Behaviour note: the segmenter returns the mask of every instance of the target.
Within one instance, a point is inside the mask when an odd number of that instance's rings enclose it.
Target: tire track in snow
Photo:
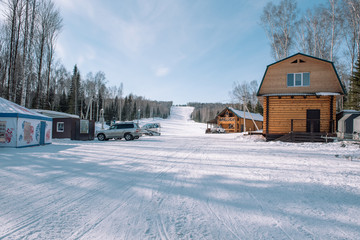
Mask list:
[[[283,229],[282,225],[274,216],[271,212],[270,210],[266,210],[271,208],[270,207],[269,205],[266,209],[262,203],[251,193],[248,193],[260,207],[260,209],[264,214],[267,213],[272,218],[276,225],[274,226],[280,229],[288,238],[289,239],[294,240],[288,233],[288,232]],[[274,207],[273,205],[272,208]]]
[[[73,233],[71,237],[74,239],[78,239],[82,238],[92,230],[96,228],[99,225],[106,219],[108,218],[115,212],[120,208],[126,205],[130,202],[131,199],[135,194],[133,191],[125,200],[117,204],[113,207],[110,207],[110,210],[106,211],[105,213],[98,216],[96,221],[95,222],[95,223],[88,224],[83,227],[85,229],[84,230]],[[130,185],[130,183],[122,193],[122,195],[123,195],[129,191],[133,185]]]
[[[59,199],[56,200],[44,206],[42,206],[36,209],[35,213],[30,216],[26,219],[18,223],[5,233],[4,235],[0,236],[0,239],[11,236],[21,230],[24,230],[25,228],[30,226],[38,222],[47,216],[52,215],[50,214],[56,212],[59,210],[71,205],[73,203],[77,202],[82,199],[91,199],[91,197],[95,196],[97,192],[99,190],[103,188],[99,188],[98,190],[93,190],[84,194],[83,194],[76,198],[67,199],[66,201],[61,201],[66,198],[66,197]],[[61,203],[61,207],[57,206],[52,206],[57,203]],[[41,209],[45,209],[45,211],[41,211],[41,213],[39,213]],[[36,217],[33,216],[36,214]],[[30,215],[30,212],[29,214],[26,215]]]
[[[165,199],[160,196],[164,196],[164,192],[166,192],[168,196],[169,195],[174,191],[174,187],[177,181],[177,179],[175,175],[171,182],[171,186],[167,186],[163,189],[159,189],[155,191],[153,190],[151,203],[153,203],[147,205],[149,209],[151,205],[155,209],[152,209],[151,213],[156,212],[156,220],[157,232],[154,233],[155,235],[160,237],[160,239],[172,239],[169,235],[166,229],[162,216],[159,212]],[[183,146],[181,146],[181,149],[192,149],[191,151],[184,155],[182,151],[179,150],[172,154],[167,157],[167,158],[171,158],[175,157],[180,154],[180,158],[182,159],[186,159],[194,153],[197,149],[196,149],[191,145],[186,144]],[[175,168],[178,163],[172,163],[170,167],[155,177],[154,180],[158,179],[166,175],[164,174],[168,172],[172,169]],[[163,185],[159,185],[164,187],[164,183]]]
[[[267,206],[267,208],[264,207],[265,202],[263,200],[263,203],[260,202],[257,197],[255,197],[253,193],[247,192],[256,203],[260,206],[260,210],[265,214],[266,212],[271,217],[276,225],[288,238],[289,239],[293,240],[293,239],[287,231],[285,231],[281,224],[279,220],[277,220],[271,212],[270,210],[266,210],[268,209],[272,209],[276,208],[277,210],[281,211],[281,209],[273,205],[271,206]],[[316,238],[314,233],[309,230],[302,225],[298,226],[295,226],[293,222],[291,220],[291,224],[293,228],[293,229],[299,233],[301,233],[312,239]],[[269,179],[269,175],[268,177],[263,176],[265,175],[260,172],[258,172],[256,173],[263,177],[261,178],[264,179]]]
[[[143,210],[148,213],[146,219],[148,227],[146,234],[148,238],[173,239],[170,235],[164,224],[163,215],[160,210],[161,210],[163,205],[166,200],[169,200],[169,196],[173,193],[174,187],[178,181],[178,177],[174,176],[171,180],[169,185],[164,183],[163,177],[171,170],[179,166],[181,160],[188,159],[194,153],[199,150],[198,147],[188,143],[184,145],[179,147],[177,151],[167,156],[166,158],[171,159],[176,157],[182,159],[177,162],[171,163],[169,167],[165,168],[158,174],[153,178],[152,182],[158,182],[155,180],[160,180],[160,184],[158,189],[152,189],[152,196],[150,202],[147,202],[145,207],[141,206]],[[155,211],[157,216],[153,217],[154,214]],[[186,149],[186,153],[181,149]],[[165,179],[168,181],[170,179]]]
[[[217,220],[219,220],[230,232],[235,238],[236,236],[236,239],[244,239],[238,235],[238,234],[233,231],[232,227],[235,227],[233,226],[230,227],[226,221],[218,216],[212,208],[209,203],[209,199],[207,199],[206,203],[207,207],[211,213],[211,214],[215,216]],[[243,233],[246,237],[245,232],[243,232]]]
[[[206,200],[206,207],[211,214],[213,216],[224,226],[229,230],[230,234],[236,238],[237,239],[243,239],[250,235],[247,231],[246,228],[241,225],[240,227],[241,229],[239,230],[232,222],[230,216],[229,218],[229,214],[225,214],[228,218],[228,220],[226,220],[218,214],[215,211],[211,206],[211,204],[209,201],[209,196]],[[216,148],[217,148],[217,146],[213,144],[211,145],[207,145],[203,152],[203,156],[206,158],[202,160],[208,160],[210,155],[206,154],[205,154],[208,150],[212,150]],[[224,210],[228,213],[228,208],[225,204],[222,207],[226,209]],[[240,230],[242,236],[238,233]],[[221,212],[224,213],[224,211]],[[239,222],[236,223],[239,224]]]
[[[85,171],[96,170],[98,166],[88,166],[90,167],[83,168],[79,170],[73,170],[69,173],[45,179],[36,183],[37,187],[39,185],[41,186],[35,190],[26,186],[22,186],[22,188],[27,188],[27,191],[21,191],[21,194],[27,196],[27,199],[32,199],[39,195],[39,192],[42,192],[40,200],[46,202],[54,197],[54,195],[58,196],[59,194],[65,191],[74,187],[74,184],[68,184],[75,179],[71,179],[80,175]],[[35,210],[39,211],[40,210],[47,207],[52,204],[68,197],[69,196],[65,196],[55,201],[50,202],[47,204],[34,209],[34,208],[30,207],[34,205],[34,203],[38,203],[39,199],[35,199],[31,202],[27,202],[25,206],[24,204],[21,209],[17,208],[18,209],[10,209],[2,214],[0,216],[1,217],[8,215],[13,211],[19,211],[19,210],[23,212],[27,210],[31,211],[15,219],[7,220],[12,221],[17,220],[31,214]],[[60,189],[56,187],[56,192],[48,191],[56,186],[48,186],[44,184],[55,182],[53,181],[57,179],[65,179],[66,181],[57,183],[61,185],[65,185],[66,186]],[[82,184],[82,183],[88,181],[84,178],[82,182],[76,182]],[[15,202],[11,202],[12,205],[20,205]],[[116,158],[114,157],[107,159],[107,161]],[[15,198],[20,202],[23,200]],[[70,180],[66,180],[67,178],[71,178]]]
[[[11,227],[6,233],[2,236],[0,236],[0,239],[13,235],[27,228],[34,228],[33,225],[40,222],[48,217],[49,218],[53,215],[67,208],[72,205],[76,208],[82,202],[87,202],[99,195],[98,193],[105,189],[104,186],[101,185],[96,188],[86,192],[82,194],[77,192],[71,191],[71,196],[62,193],[65,190],[73,188],[77,185],[69,184],[70,186],[68,186],[59,190],[55,193],[49,193],[45,198],[37,199],[43,202],[47,202],[47,203],[36,208],[30,208],[37,201],[29,202],[22,208],[27,209],[27,205],[30,210],[26,214],[14,219],[9,220],[8,223],[15,221],[19,219],[25,218]],[[69,183],[74,182],[75,176],[82,175],[76,173],[81,173],[85,170],[88,171],[92,169],[95,169],[99,166],[95,165],[75,171],[71,171],[71,173],[61,176],[64,178],[70,178]],[[58,193],[62,194],[61,197],[56,199],[52,201],[48,201],[48,199],[53,198],[54,195],[59,195]],[[81,182],[75,181],[78,185],[88,181],[88,179],[81,178]],[[68,184],[67,182],[60,182],[64,185]],[[48,180],[45,180],[41,182],[48,182]],[[44,228],[41,225],[40,228]]]
[[[105,221],[110,218],[110,216],[115,214],[119,209],[126,205],[130,202],[132,197],[136,195],[134,191],[132,194],[119,204],[112,208],[106,213],[96,218],[100,220],[88,225],[84,231],[79,232],[72,236],[77,239],[84,238],[88,238],[85,236],[91,236],[91,232],[96,229],[101,227],[102,224],[106,224]],[[151,202],[146,202],[142,203],[139,207],[144,212],[151,212],[152,216],[154,212],[158,212],[164,200],[161,196],[160,190],[155,191],[157,192],[153,192],[153,196]],[[166,230],[165,225],[163,222],[160,214],[158,214],[154,221],[157,229],[155,235],[165,238],[170,239]],[[176,163],[171,163],[170,167],[167,165],[163,168],[151,179],[146,180],[153,183],[158,179],[162,179],[169,171],[175,167]],[[182,151],[178,150],[178,151],[166,155],[159,153],[151,157],[157,158],[164,159],[170,159],[177,156]],[[125,234],[125,239],[127,239],[129,235],[129,229]],[[128,191],[133,186],[138,183],[134,181],[131,187],[130,185]],[[171,181],[171,189],[174,185],[176,181]],[[186,145],[181,147],[187,148],[190,146]],[[168,185],[165,190],[169,190]],[[185,157],[187,157],[192,153],[190,153]],[[160,186],[164,186],[161,183]],[[156,210],[152,209],[156,207]]]

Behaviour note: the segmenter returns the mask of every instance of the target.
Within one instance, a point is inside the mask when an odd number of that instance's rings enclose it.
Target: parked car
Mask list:
[[[139,127],[137,123],[131,122],[125,122],[121,123],[117,123],[112,125],[109,129],[105,130],[99,130],[95,133],[99,141],[102,141],[114,138],[115,139],[120,139],[124,138],[127,141],[137,139],[142,135]]]
[[[161,127],[160,123],[148,123],[141,127],[141,133],[145,135],[152,136],[160,136],[161,134]]]
[[[221,126],[217,126],[211,129],[212,134],[213,133],[225,133],[226,132],[224,128]]]

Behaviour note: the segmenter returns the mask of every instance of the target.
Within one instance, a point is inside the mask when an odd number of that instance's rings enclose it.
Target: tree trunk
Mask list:
[[[24,96],[26,93],[25,89],[26,83],[26,78],[25,74],[26,68],[27,49],[29,30],[29,1],[31,0],[26,0],[25,20],[23,46],[22,66],[20,80],[21,78],[20,91],[20,105],[25,106],[25,96]]]

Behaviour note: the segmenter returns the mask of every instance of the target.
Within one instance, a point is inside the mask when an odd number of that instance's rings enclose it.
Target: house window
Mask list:
[[[306,72],[302,73],[293,73],[287,74],[287,86],[290,87],[311,86],[310,85],[310,73]]]
[[[64,122],[58,122],[57,125],[57,132],[64,132]]]
[[[5,139],[6,127],[6,121],[0,121],[0,143],[5,143]]]
[[[89,120],[80,120],[80,133],[83,134],[88,134],[89,132]]]
[[[294,86],[294,74],[287,74],[287,86],[290,87]]]

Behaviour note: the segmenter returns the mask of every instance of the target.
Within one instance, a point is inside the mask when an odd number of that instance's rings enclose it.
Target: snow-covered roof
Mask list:
[[[23,117],[43,120],[52,121],[52,118],[50,118],[34,111],[26,108],[17,104],[0,97],[0,117]]]
[[[245,112],[245,119],[252,119],[256,121],[263,121],[263,116],[260,114],[256,113],[252,113],[250,114],[249,112]],[[227,108],[229,109],[235,113],[238,117],[243,118],[244,118],[244,111],[233,109],[235,108],[229,107]]]
[[[80,116],[76,115],[60,112],[48,110],[38,109],[32,109],[38,113],[54,118],[74,118],[79,119],[79,117]]]
[[[348,109],[345,109],[340,112],[341,113],[347,114],[360,113],[360,111]]]
[[[267,94],[260,95],[265,97],[268,96],[337,96],[341,95],[339,93],[329,92],[319,92],[315,93],[283,93]]]

